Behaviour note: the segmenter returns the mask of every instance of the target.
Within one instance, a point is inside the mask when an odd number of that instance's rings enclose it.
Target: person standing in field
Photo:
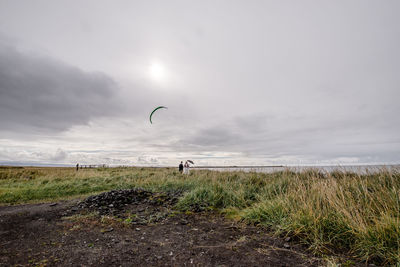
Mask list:
[[[183,161],[181,161],[179,165],[179,172],[182,173],[184,168],[183,165]]]
[[[77,163],[76,166],[76,171],[80,170],[79,169],[79,163]]]
[[[184,169],[183,173],[187,175],[189,175],[189,164],[187,160],[184,165]]]

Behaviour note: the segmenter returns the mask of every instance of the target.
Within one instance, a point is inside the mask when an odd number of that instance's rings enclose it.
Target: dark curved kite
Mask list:
[[[156,108],[151,112],[151,113],[149,118],[152,125],[152,116],[156,110],[157,111],[159,109],[163,108],[168,109],[168,108],[164,106],[160,106]]]

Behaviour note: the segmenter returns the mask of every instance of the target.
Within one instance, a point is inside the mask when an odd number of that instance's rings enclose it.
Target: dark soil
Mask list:
[[[139,189],[114,191],[91,197],[83,201],[68,201],[53,203],[0,207],[0,266],[52,266],[56,265],[87,266],[318,266],[324,264],[321,260],[310,256],[300,245],[283,238],[275,238],[259,227],[245,225],[233,222],[214,212],[184,213],[174,210],[173,206],[179,194],[159,193],[155,194]]]

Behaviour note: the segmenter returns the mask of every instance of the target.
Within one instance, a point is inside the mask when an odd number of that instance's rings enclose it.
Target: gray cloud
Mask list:
[[[395,162],[400,159],[395,152],[399,150],[400,138],[393,134],[396,127],[393,123],[393,119],[386,122],[379,121],[379,115],[369,117],[363,121],[360,116],[337,119],[329,119],[316,117],[310,118],[295,115],[287,116],[279,115],[275,116],[258,114],[247,116],[238,116],[222,123],[198,129],[175,143],[171,144],[173,148],[185,151],[224,151],[241,153],[249,158],[262,158],[270,160],[287,157],[309,162],[338,162],[347,160],[355,162]]]
[[[2,130],[23,131],[63,131],[76,124],[87,124],[91,118],[95,117],[112,115],[116,113],[116,106],[115,97],[118,92],[118,86],[111,78],[102,73],[86,72],[54,59],[25,51],[21,51],[14,45],[0,39],[0,118]]]
[[[160,162],[155,158],[153,158],[144,156],[140,156],[138,157],[137,158],[137,163],[145,165],[156,165]]]
[[[66,159],[68,155],[67,152],[59,148],[55,153],[50,159],[52,161],[62,161]]]

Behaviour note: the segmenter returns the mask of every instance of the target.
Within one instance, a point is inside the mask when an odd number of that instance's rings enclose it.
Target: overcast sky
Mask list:
[[[302,165],[400,163],[400,1],[347,1],[231,1],[62,1],[0,0],[0,164],[92,164],[173,166],[186,159],[193,159],[197,165],[268,165],[275,164]],[[149,113],[160,104],[169,107],[156,112],[150,125]]]

